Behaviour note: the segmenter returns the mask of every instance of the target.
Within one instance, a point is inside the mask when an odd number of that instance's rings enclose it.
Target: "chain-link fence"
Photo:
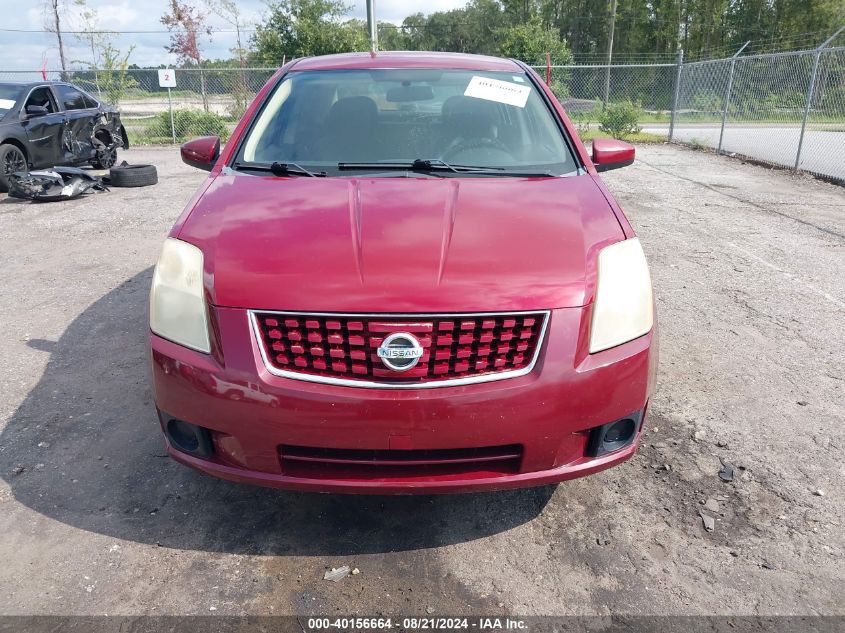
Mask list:
[[[585,138],[598,133],[606,103],[625,102],[636,103],[638,124],[651,137],[689,143],[845,181],[845,61],[845,47],[821,48],[815,50],[673,64],[593,65],[551,66],[551,85]],[[176,88],[160,88],[157,69],[136,69],[124,71],[82,70],[48,72],[48,79],[73,82],[105,102],[118,105],[132,145],[180,143],[194,136],[214,134],[227,138],[255,94],[276,70],[265,68],[175,69]],[[42,72],[0,72],[0,81],[40,81]],[[546,77],[547,66],[534,66],[541,76]]]
[[[845,72],[845,47],[811,51],[740,57],[724,60],[696,62],[683,65],[680,71],[672,139],[709,147],[721,152],[734,153],[771,164],[803,170],[835,179],[845,180]]]
[[[210,68],[206,69],[174,69],[176,88],[160,88],[158,69],[129,69],[125,71],[95,70],[47,71],[47,80],[71,82],[102,101],[119,107],[123,124],[127,131],[131,145],[180,143],[199,135],[217,135],[226,140],[258,91],[277,69],[269,68]],[[42,72],[0,71],[0,81],[38,81],[42,79]]]
[[[542,77],[551,79],[550,85],[583,136],[598,128],[601,122],[604,103],[630,102],[642,109],[638,114],[639,124],[665,124],[665,129],[651,133],[666,138],[670,121],[677,71],[677,64],[627,64],[623,65],[606,65],[532,66]]]

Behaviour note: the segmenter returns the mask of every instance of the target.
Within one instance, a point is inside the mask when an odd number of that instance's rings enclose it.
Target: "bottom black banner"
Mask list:
[[[845,633],[845,616],[785,616],[781,617],[721,616],[587,616],[580,617],[450,616],[229,616],[0,616],[0,633],[56,633],[60,632],[101,633],[311,633],[395,631],[400,632],[443,631],[585,633]]]

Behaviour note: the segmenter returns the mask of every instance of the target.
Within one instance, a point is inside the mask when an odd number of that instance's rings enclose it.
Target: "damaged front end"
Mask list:
[[[103,169],[107,169],[114,165],[117,160],[117,148],[128,149],[129,145],[128,138],[117,111],[106,111],[101,113],[94,122],[91,138],[91,143],[95,153],[95,157],[93,161],[94,166]]]
[[[51,169],[25,172],[16,172],[10,175],[9,197],[45,202],[65,200],[75,198],[89,191],[109,191],[100,178],[93,176],[78,168],[70,167],[55,167]]]
[[[95,117],[79,119],[77,123],[66,127],[63,136],[63,142],[64,150],[78,159],[89,157],[89,162],[97,169],[108,169],[116,163],[118,148],[128,149],[129,145],[128,138],[117,111],[109,109],[98,113]]]

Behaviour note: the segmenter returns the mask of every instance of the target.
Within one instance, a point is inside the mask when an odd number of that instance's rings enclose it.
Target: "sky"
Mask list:
[[[0,80],[14,78],[3,71],[40,69],[46,56],[48,68],[60,68],[59,58],[55,35],[51,33],[28,33],[3,31],[2,29],[43,30],[45,23],[44,0],[0,0],[0,46]],[[96,10],[99,24],[104,29],[143,31],[166,31],[159,20],[169,4],[166,0],[87,0],[87,5]],[[175,63],[175,59],[164,48],[168,41],[168,33],[138,33],[115,36],[114,45],[122,51],[135,44],[130,62],[143,66]],[[376,0],[377,19],[399,23],[407,15],[418,12],[428,13],[460,7],[466,5],[466,0]],[[210,59],[231,57],[230,49],[236,45],[234,33],[214,33],[210,42],[206,39],[203,44],[204,55]],[[65,43],[66,57],[69,61],[78,61],[73,66],[79,67],[90,60],[92,54],[72,35],[67,35]],[[247,20],[258,21],[266,8],[263,0],[236,0]],[[61,0],[66,6],[65,31],[78,30],[81,26],[74,0]],[[347,0],[353,7],[350,17],[366,19],[366,0]],[[227,29],[231,27],[213,15],[208,21],[215,28]],[[195,4],[200,5],[202,0],[195,0]]]

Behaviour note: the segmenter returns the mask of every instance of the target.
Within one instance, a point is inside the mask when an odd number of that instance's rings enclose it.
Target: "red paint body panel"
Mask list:
[[[598,174],[566,113],[536,73],[512,60],[437,53],[383,53],[330,56],[291,62],[277,72],[254,99],[210,173],[170,233],[204,251],[204,278],[213,336],[210,356],[150,334],[151,359],[156,405],[164,413],[211,430],[215,454],[204,460],[167,447],[176,460],[211,475],[246,483],[302,490],[389,494],[457,492],[547,484],[600,471],[633,456],[639,440],[618,451],[596,458],[585,455],[589,429],[645,410],[655,381],[657,357],[656,328],[644,337],[594,355],[587,353],[599,249],[635,234]],[[249,176],[225,171],[248,124],[272,87],[287,72],[324,69],[404,67],[528,72],[548,97],[586,174],[559,178],[290,178]],[[525,375],[496,382],[406,390],[363,388],[315,383],[270,374],[264,364],[246,310],[352,313],[443,313],[552,311],[535,366]],[[520,448],[516,470],[496,472],[495,464],[451,473],[415,472],[386,476],[329,470],[309,477],[285,468],[282,445],[312,449],[396,451]]]
[[[214,430],[217,453],[212,460],[199,460],[170,448],[171,455],[186,464],[213,475],[249,483],[304,490],[389,493],[446,492],[507,488],[556,482],[604,469],[632,456],[635,445],[598,459],[584,457],[588,429],[646,408],[656,362],[652,334],[599,354],[585,357],[581,340],[588,330],[590,308],[554,309],[536,370],[525,376],[500,382],[422,390],[395,391],[314,384],[270,375],[263,366],[255,338],[250,333],[245,309],[216,308],[225,364],[151,334],[153,376],[157,407],[171,415]],[[524,448],[520,472],[502,475],[473,473],[455,477],[304,479],[284,475],[279,454],[280,444],[347,449],[390,449],[392,437],[405,437],[404,449],[436,449],[518,444]]]
[[[215,136],[207,136],[194,139],[182,145],[180,149],[181,157],[186,164],[209,171],[213,168],[220,153],[220,138]]]
[[[397,51],[390,52],[337,54],[303,59],[296,62],[295,71],[351,69],[386,68],[423,68],[484,71],[521,72],[521,68],[515,61],[496,57],[457,53]]]
[[[455,312],[528,310],[580,306],[593,300],[597,250],[625,236],[591,176],[548,179],[498,178],[436,179],[284,178],[221,174],[211,183],[178,236],[198,246],[205,254],[206,274],[214,280],[209,292],[214,305],[255,309],[347,312]]]
[[[593,144],[593,154],[592,158],[595,164],[619,163],[633,161],[635,157],[635,148],[628,143],[614,139],[601,138],[595,140]]]

